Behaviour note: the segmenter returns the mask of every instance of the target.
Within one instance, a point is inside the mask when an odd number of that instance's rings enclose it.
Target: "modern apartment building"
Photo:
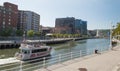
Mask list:
[[[81,26],[82,30],[81,28],[81,34],[83,35],[87,35],[87,21],[82,21],[82,26],[81,24],[82,28]]]
[[[75,33],[75,18],[73,17],[69,17],[65,18],[57,18],[55,22],[55,31],[56,33],[65,34],[71,34]]]
[[[0,6],[0,30],[4,29],[5,28],[11,28],[15,30],[17,29],[18,15],[18,6],[14,4],[7,2],[5,2],[3,6]]]
[[[34,32],[38,32],[39,31],[40,19],[40,15],[34,12],[30,11],[26,11],[20,10],[19,12],[18,25],[18,29],[24,30],[25,31],[34,30]]]

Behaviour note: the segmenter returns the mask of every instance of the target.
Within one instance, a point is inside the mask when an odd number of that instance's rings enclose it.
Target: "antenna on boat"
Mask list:
[[[25,30],[23,33],[23,41],[21,42],[25,42],[26,41],[25,34]]]

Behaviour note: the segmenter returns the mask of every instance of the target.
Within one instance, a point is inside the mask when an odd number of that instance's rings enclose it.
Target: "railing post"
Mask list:
[[[46,65],[46,60],[45,62],[46,58],[44,56],[43,61],[43,66],[45,69]]]
[[[73,52],[71,52],[71,60],[73,57]]]
[[[82,55],[82,53],[80,49],[80,58]]]
[[[85,56],[90,55],[90,49],[87,49],[86,52]]]
[[[59,64],[61,61],[61,54],[59,54]]]
[[[22,71],[22,61],[20,59],[20,71]]]
[[[99,52],[102,52],[103,50],[103,48],[101,48],[100,47]]]

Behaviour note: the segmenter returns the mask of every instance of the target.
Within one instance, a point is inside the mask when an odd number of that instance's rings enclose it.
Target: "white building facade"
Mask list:
[[[40,19],[40,15],[34,12],[30,11],[21,11],[23,10],[19,11],[19,17],[18,28],[25,31],[33,30],[34,32],[38,32],[39,31]]]

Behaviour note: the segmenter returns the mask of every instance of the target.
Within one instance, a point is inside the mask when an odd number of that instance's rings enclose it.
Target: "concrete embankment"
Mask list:
[[[16,48],[20,47],[20,42],[18,42],[11,40],[13,41],[0,41],[0,49],[7,49],[12,48]]]
[[[77,41],[78,40],[87,39],[85,38],[56,38],[58,39],[54,39],[44,40],[26,40],[29,41],[31,43],[36,44],[34,43],[39,43],[52,44],[58,44],[67,42],[73,40]],[[15,41],[11,40],[13,41],[0,41],[0,49],[5,49],[12,48],[16,48],[20,47],[20,43],[23,41]]]

